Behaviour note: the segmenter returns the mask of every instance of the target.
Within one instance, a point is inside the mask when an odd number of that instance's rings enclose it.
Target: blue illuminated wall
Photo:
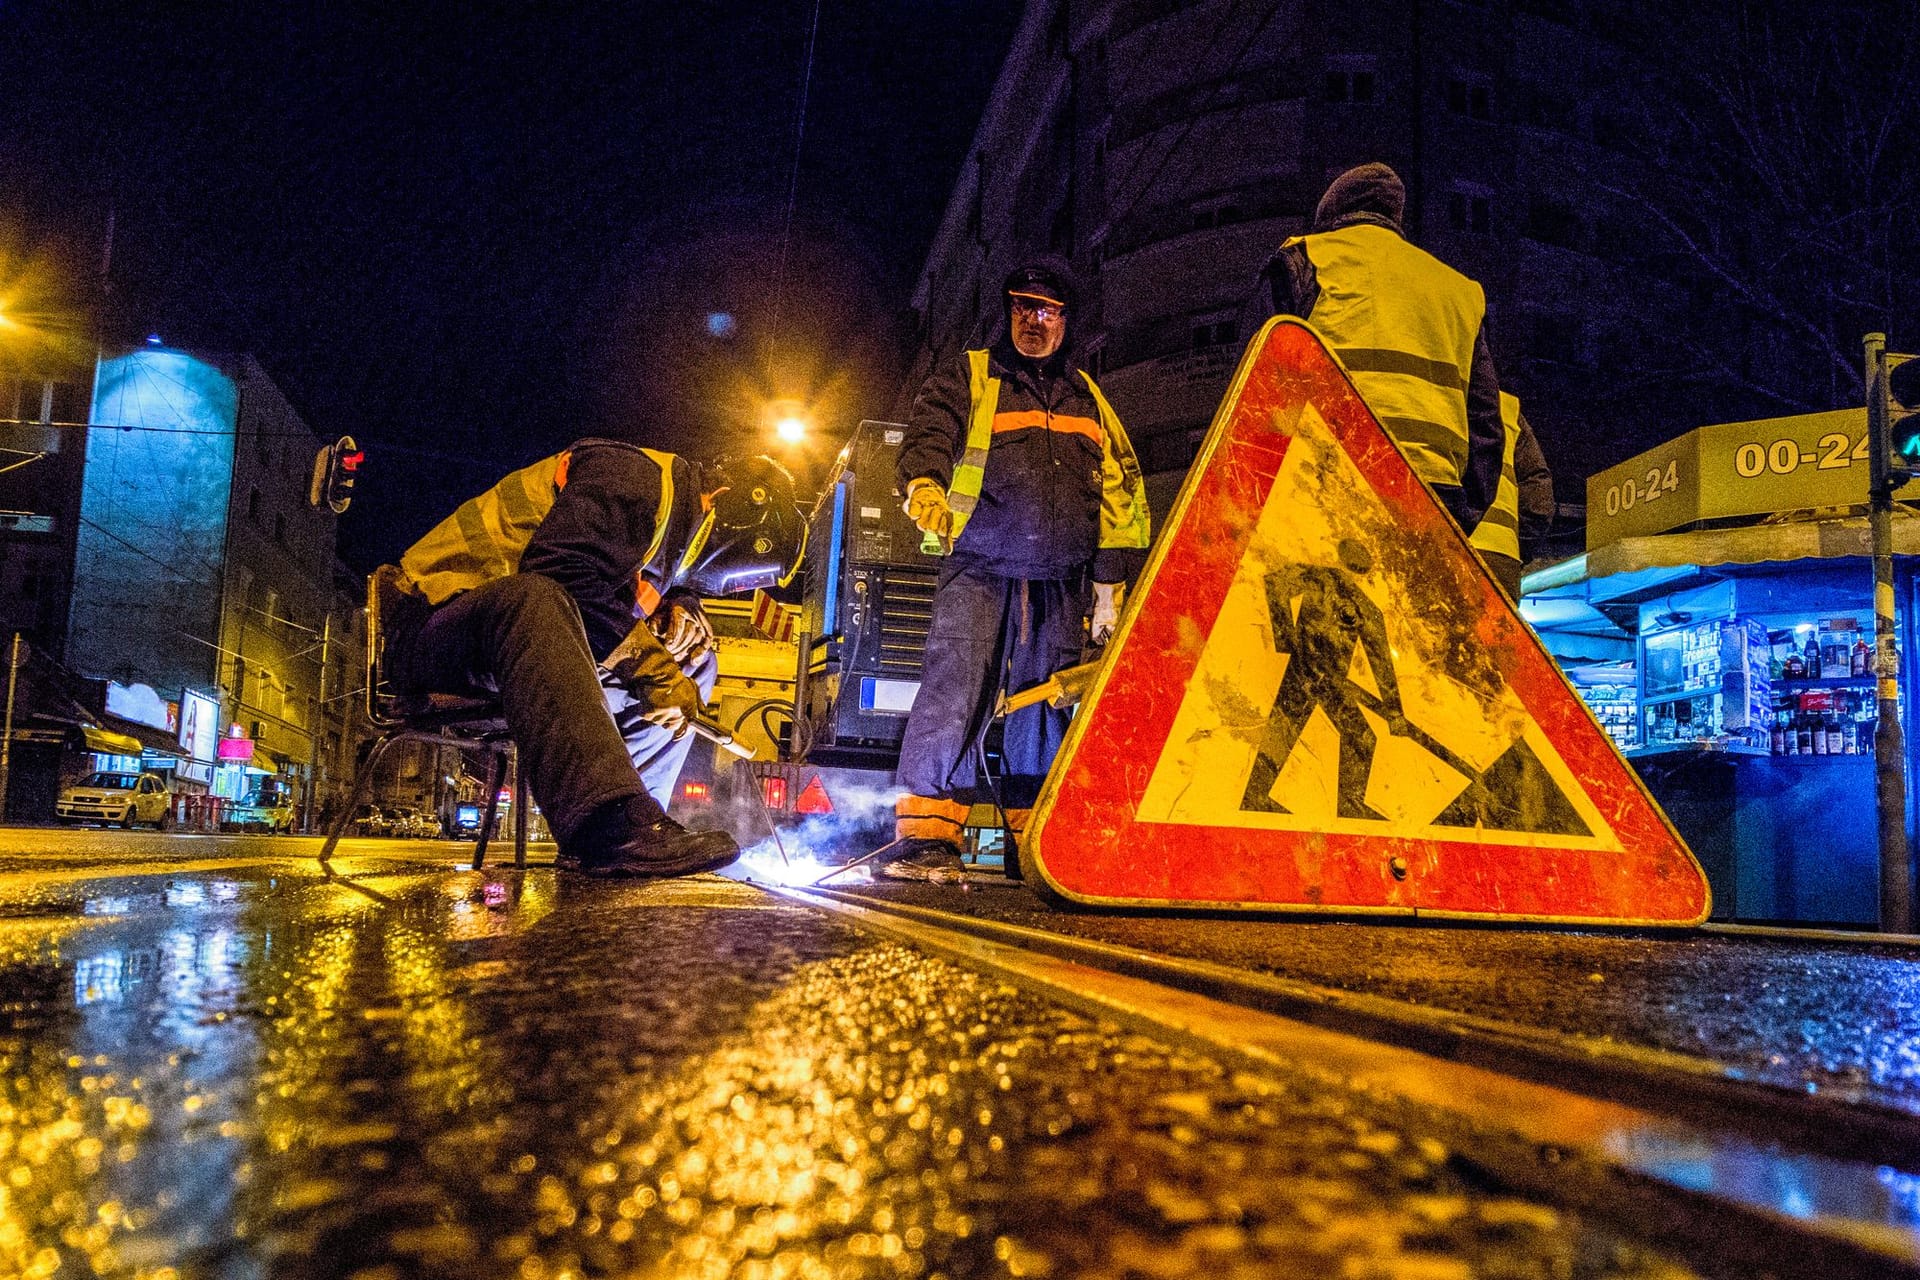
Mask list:
[[[77,539],[68,649],[68,665],[93,676],[148,683],[174,697],[181,688],[216,685],[221,592],[238,408],[237,385],[223,370],[185,353],[154,347],[100,361],[96,376]]]

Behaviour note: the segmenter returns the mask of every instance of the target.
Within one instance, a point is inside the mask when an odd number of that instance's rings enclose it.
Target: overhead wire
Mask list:
[[[797,202],[797,194],[811,78],[813,69],[821,6],[821,0],[814,0],[803,63],[803,71],[795,119],[793,151],[773,295],[769,335],[777,334],[781,323],[793,223]]]

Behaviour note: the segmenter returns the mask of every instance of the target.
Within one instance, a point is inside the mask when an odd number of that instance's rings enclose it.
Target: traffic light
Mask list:
[[[349,507],[358,470],[366,456],[351,436],[342,436],[339,440],[320,449],[316,454],[309,491],[309,504],[316,508],[324,504],[337,514],[345,512]]]
[[[1910,476],[1920,476],[1920,357],[1890,353],[1886,355],[1892,464]]]

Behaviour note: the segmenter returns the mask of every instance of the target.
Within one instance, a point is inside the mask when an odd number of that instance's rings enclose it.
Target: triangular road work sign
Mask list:
[[[1066,902],[1674,925],[1704,921],[1711,899],[1700,867],[1539,642],[1484,571],[1465,538],[1383,431],[1313,330],[1296,319],[1272,321],[1250,345],[1111,645],[1112,653],[1076,716],[1022,842],[1028,880],[1047,896]]]

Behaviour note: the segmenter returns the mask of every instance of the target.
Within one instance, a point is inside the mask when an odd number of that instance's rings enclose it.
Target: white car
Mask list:
[[[96,772],[63,791],[55,807],[55,816],[64,822],[116,823],[128,829],[139,823],[150,823],[157,830],[165,830],[172,820],[172,797],[163,778],[153,773]]]

